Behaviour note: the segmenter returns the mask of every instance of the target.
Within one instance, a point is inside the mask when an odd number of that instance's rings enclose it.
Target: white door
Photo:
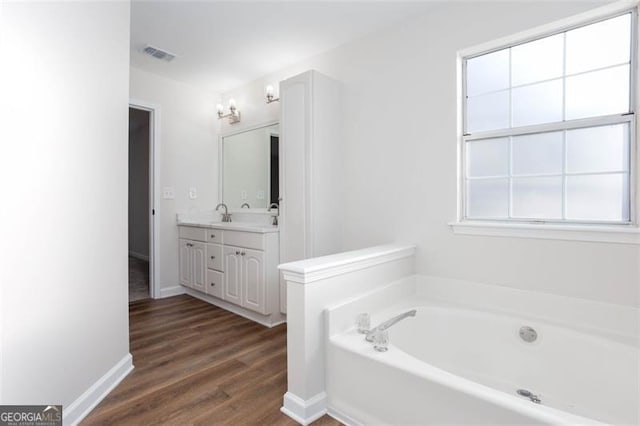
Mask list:
[[[266,314],[265,289],[264,252],[247,249],[242,249],[242,307]]]
[[[224,266],[225,273],[224,274],[224,300],[239,305],[243,304],[241,294],[242,289],[241,282],[241,249],[229,246],[225,246],[223,250]]]
[[[204,243],[192,242],[193,246],[191,247],[193,260],[192,261],[192,285],[194,289],[204,292],[206,291],[206,251]]]
[[[192,242],[184,239],[179,239],[179,283],[184,286],[191,287],[192,273],[191,246]]]

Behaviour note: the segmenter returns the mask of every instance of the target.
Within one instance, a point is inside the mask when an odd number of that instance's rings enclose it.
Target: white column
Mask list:
[[[303,425],[308,424],[327,413],[327,396],[325,390],[325,343],[324,308],[350,297],[358,295],[414,273],[414,261],[415,247],[411,245],[385,245],[370,248],[284,264],[279,266],[287,283],[287,323],[288,390],[284,397],[282,412]]]

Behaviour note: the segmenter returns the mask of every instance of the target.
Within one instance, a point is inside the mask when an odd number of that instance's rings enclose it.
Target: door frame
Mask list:
[[[149,280],[150,298],[157,299],[161,297],[160,284],[160,264],[159,260],[160,252],[160,216],[159,201],[161,198],[159,182],[160,182],[160,134],[161,113],[160,105],[133,98],[129,100],[129,107],[149,112],[149,207],[149,271]]]

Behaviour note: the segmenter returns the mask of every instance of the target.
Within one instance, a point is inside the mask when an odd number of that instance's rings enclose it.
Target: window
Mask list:
[[[524,222],[630,224],[632,220],[634,117],[633,89],[635,85],[633,69],[635,60],[632,53],[633,13],[628,12],[617,16],[518,44],[463,58],[464,118],[462,157],[462,214],[464,219]]]

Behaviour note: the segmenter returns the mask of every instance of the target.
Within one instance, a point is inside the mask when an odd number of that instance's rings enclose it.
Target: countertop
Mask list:
[[[185,226],[209,228],[215,229],[239,231],[259,233],[268,233],[279,232],[278,226],[269,225],[257,223],[237,222],[214,222],[208,221],[186,220],[178,220],[178,226]]]

